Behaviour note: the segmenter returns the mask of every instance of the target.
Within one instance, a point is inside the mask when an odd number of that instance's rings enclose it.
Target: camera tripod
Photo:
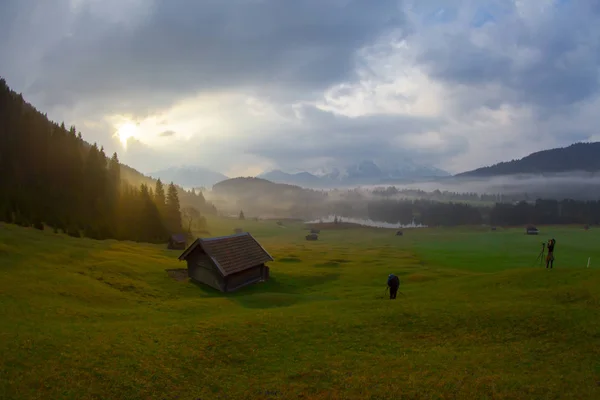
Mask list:
[[[543,266],[546,243],[542,243],[542,249],[540,253],[536,259],[537,260],[533,263],[535,264],[539,259],[540,266]]]

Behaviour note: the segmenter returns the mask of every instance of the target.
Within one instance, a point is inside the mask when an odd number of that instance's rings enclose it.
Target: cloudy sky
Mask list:
[[[122,161],[144,172],[180,165],[204,165],[231,176],[256,174],[274,168],[293,170],[343,165],[365,159],[383,162],[410,160],[442,168],[453,173],[523,156],[533,151],[589,140],[600,140],[600,3],[596,0],[155,0],[0,0],[0,74],[10,86],[54,120],[76,125],[86,140],[103,145],[107,152],[117,151]]]

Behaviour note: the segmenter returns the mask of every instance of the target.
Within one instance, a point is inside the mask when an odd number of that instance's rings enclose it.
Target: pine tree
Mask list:
[[[166,225],[170,232],[173,233],[181,232],[182,228],[182,224],[179,199],[177,189],[173,182],[171,182],[168,188],[166,202]]]
[[[120,163],[116,151],[112,156],[108,163],[107,182],[107,189],[106,198],[108,219],[109,233],[110,237],[116,237],[119,229],[118,227],[119,215],[118,213],[119,209],[119,202],[121,195],[121,178]]]
[[[241,220],[245,220],[245,216],[243,212],[243,210],[241,210],[239,215],[239,219]]]
[[[140,190],[140,201],[141,207],[139,215],[140,222],[139,220],[138,226],[142,228],[140,231],[140,240],[148,242],[162,242],[166,240],[167,236],[167,230],[163,224],[157,207],[147,185],[142,184]]]
[[[163,222],[167,222],[166,211],[166,199],[164,187],[162,180],[158,179],[155,186],[154,195],[154,201],[156,205]]]

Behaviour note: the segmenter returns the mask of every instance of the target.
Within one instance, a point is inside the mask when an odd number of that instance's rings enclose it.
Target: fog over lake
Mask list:
[[[439,179],[434,181],[391,184],[365,185],[360,187],[368,190],[393,186],[400,190],[405,189],[418,189],[431,192],[436,190],[463,193],[492,194],[501,193],[505,194],[520,193],[528,193],[534,195],[545,196],[562,199],[570,197],[583,200],[590,200],[600,198],[600,173],[583,172],[577,172],[546,174],[530,174],[487,177],[454,177]]]
[[[412,223],[410,224],[394,224],[368,219],[351,218],[341,217],[342,222],[351,223],[369,227],[384,228],[392,229],[405,228],[426,228],[426,225]],[[306,222],[314,224],[322,222],[323,223],[330,223],[334,222],[335,216],[330,214],[329,216]]]

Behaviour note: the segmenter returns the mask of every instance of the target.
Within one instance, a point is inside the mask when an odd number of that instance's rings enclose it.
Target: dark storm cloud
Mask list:
[[[376,39],[380,33],[403,26],[402,14],[396,0],[315,0],[293,1],[270,0],[258,1],[247,0],[217,1],[158,0],[142,6],[151,7],[149,14],[131,26],[124,22],[106,22],[88,9],[82,8],[70,30],[71,34],[46,52],[42,62],[42,69],[30,92],[42,96],[44,105],[71,105],[92,97],[107,102],[124,96],[136,98],[136,104],[117,101],[118,108],[144,105],[150,108],[168,105],[174,99],[199,91],[213,91],[233,89],[265,93],[272,97],[288,97],[290,90],[297,97],[354,77],[354,51]]]
[[[301,164],[305,168],[316,167],[306,164],[306,160],[321,158],[331,158],[337,160],[341,165],[350,164],[362,159],[382,161],[398,160],[404,158],[409,158],[434,165],[440,158],[453,156],[464,152],[469,145],[463,137],[455,136],[447,136],[441,145],[433,145],[420,148],[411,145],[409,137],[437,130],[444,125],[445,121],[437,118],[384,115],[357,117],[353,118],[337,115],[306,105],[299,113],[302,117],[303,124],[288,128],[286,136],[278,135],[274,132],[246,144],[246,152],[273,160],[279,165]]]

